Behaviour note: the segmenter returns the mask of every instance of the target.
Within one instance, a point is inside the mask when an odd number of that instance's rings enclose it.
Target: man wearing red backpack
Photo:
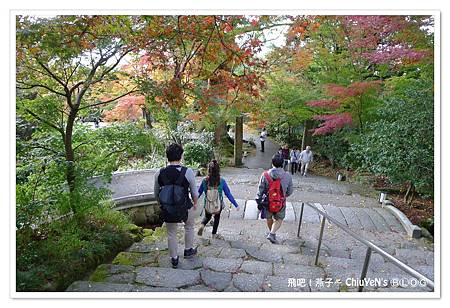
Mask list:
[[[281,227],[283,219],[285,218],[286,198],[293,193],[293,186],[291,174],[283,169],[284,159],[281,155],[275,154],[272,158],[272,164],[273,168],[263,173],[260,179],[256,200],[266,214],[267,220],[267,225],[270,231],[266,238],[272,243],[277,244],[276,234],[277,230]]]

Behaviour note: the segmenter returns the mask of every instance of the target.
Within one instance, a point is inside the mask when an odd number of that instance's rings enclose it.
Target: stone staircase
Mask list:
[[[265,221],[258,218],[258,213],[254,201],[237,200],[242,210],[224,210],[218,230],[224,239],[212,239],[210,225],[205,229],[203,237],[196,237],[195,243],[198,248],[198,256],[190,260],[180,258],[178,269],[171,269],[166,240],[155,242],[143,241],[132,245],[128,250],[119,254],[111,264],[102,264],[87,280],[74,282],[66,291],[73,292],[237,292],[352,292],[357,291],[357,285],[345,280],[350,278],[359,279],[362,269],[366,247],[332,224],[326,223],[318,266],[314,266],[314,257],[317,246],[320,226],[318,214],[305,205],[300,238],[296,238],[301,203],[293,202],[287,204],[286,219],[276,236],[281,244],[273,245],[264,237],[267,230]],[[434,254],[432,245],[423,239],[412,239],[407,236],[399,222],[388,212],[381,208],[342,208],[329,205],[316,204],[328,213],[383,249],[434,281]],[[428,292],[428,288],[412,285],[416,281],[379,255],[373,252],[367,278],[380,279],[380,285],[365,287],[365,292]],[[179,255],[183,255],[183,228],[180,223],[178,235],[180,240]],[[404,284],[400,286],[395,283],[402,280]]]

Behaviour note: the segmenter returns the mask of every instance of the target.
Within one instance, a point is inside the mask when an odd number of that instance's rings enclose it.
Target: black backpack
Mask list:
[[[183,183],[187,169],[186,167],[182,167],[180,174],[174,183],[169,184],[162,186],[159,192],[159,196],[160,208],[161,208],[163,221],[170,223],[177,223],[182,221],[186,221],[188,217],[188,194],[186,189],[183,185]]]

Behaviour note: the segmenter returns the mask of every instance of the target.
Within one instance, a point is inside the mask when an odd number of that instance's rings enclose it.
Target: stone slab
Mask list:
[[[205,285],[208,287],[218,291],[222,291],[226,289],[230,284],[232,279],[232,274],[228,273],[216,272],[208,270],[201,270],[200,273],[202,279]]]
[[[395,251],[395,257],[400,260],[413,267],[419,265],[426,265],[430,263],[430,259],[434,259],[434,252],[430,251],[425,251],[417,249],[404,249],[396,248]]]
[[[291,222],[296,220],[295,212],[293,207],[292,202],[286,202],[286,206],[285,217],[284,221]]]
[[[323,208],[324,208],[328,215],[335,219],[339,222],[345,226],[347,226],[346,220],[345,219],[342,213],[338,207],[330,205],[325,205],[324,203]]]
[[[378,208],[374,207],[373,210],[375,211],[383,217],[389,227],[391,231],[398,232],[404,232],[404,230],[398,219],[388,211],[386,209],[382,208]]]
[[[261,261],[268,262],[281,263],[282,261],[282,256],[278,253],[275,251],[264,249],[259,249],[257,250],[248,250],[247,253],[254,258],[259,260]]]
[[[160,287],[172,287],[176,288],[185,287],[198,284],[201,281],[199,271],[195,270],[189,270],[166,268],[144,267],[136,270],[136,282],[144,284],[151,286]]]
[[[232,273],[237,272],[242,263],[242,259],[228,259],[218,258],[206,257],[203,263],[203,267],[210,270],[221,272],[230,272]]]
[[[320,222],[318,213],[305,204],[304,207],[302,219],[302,222],[313,223],[318,223]],[[300,217],[301,207],[301,202],[292,202],[294,210],[295,210],[296,220],[298,221]]]
[[[261,274],[255,274],[239,273],[233,275],[233,285],[238,289],[244,292],[255,292],[262,291],[262,286],[264,282],[264,278],[265,276]]]
[[[246,200],[240,199],[236,199],[237,204],[238,202],[239,207],[239,211],[237,211],[232,205],[232,207],[229,214],[229,219],[243,219],[245,211],[245,208]]]
[[[383,217],[377,212],[370,208],[363,208],[364,211],[369,215],[378,231],[383,232],[388,232],[391,230],[390,229]]]
[[[354,207],[340,207],[340,209],[346,221],[346,222],[350,229],[356,230],[360,230],[364,228],[363,227],[358,217],[353,208]]]
[[[310,255],[296,254],[286,254],[282,256],[284,264],[294,264],[310,266],[313,265],[314,259],[314,257]]]
[[[364,229],[367,230],[372,231],[376,231],[377,229],[369,215],[361,208],[356,208],[355,206],[354,210]]]
[[[199,256],[210,257],[218,257],[223,248],[224,247],[209,245],[207,246],[202,246],[198,247],[198,254]]]
[[[247,273],[254,274],[259,274],[272,275],[273,271],[273,264],[269,262],[265,262],[252,260],[247,260],[242,263],[240,270]]]
[[[257,204],[255,200],[247,200],[246,203],[245,207],[244,220],[254,220],[258,219],[259,210],[257,208]]]
[[[396,208],[392,206],[389,205],[384,207],[391,212],[400,222],[406,231],[406,232],[410,237],[415,238],[420,238],[421,236],[421,228],[416,225],[412,224],[410,220],[407,218],[405,214]]]
[[[218,257],[218,258],[231,259],[245,258],[247,255],[244,249],[232,248],[224,247],[221,251]]]

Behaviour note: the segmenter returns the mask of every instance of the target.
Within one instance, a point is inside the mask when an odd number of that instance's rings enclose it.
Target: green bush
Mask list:
[[[393,183],[400,184],[410,181],[414,184],[418,192],[432,195],[434,184],[434,108],[433,85],[432,80],[400,78],[391,81],[393,89],[386,98],[383,108],[379,110],[380,120],[370,125],[367,133],[361,136],[361,141],[353,144],[351,150],[359,161],[362,169],[381,175],[386,175]]]
[[[130,222],[128,217],[119,212],[111,210],[109,205],[105,204],[87,211],[81,216],[73,216],[41,225],[32,229],[20,229],[16,231],[17,240],[16,245],[17,250],[16,285],[17,291],[63,291],[75,280],[82,279],[91,270],[104,261],[131,245],[132,239],[129,229]]]
[[[349,150],[351,145],[350,140],[353,132],[349,129],[344,129],[329,135],[320,136],[316,137],[316,144],[314,145],[314,149],[316,153],[325,158],[330,160],[332,167],[349,167],[349,154],[350,156]]]
[[[214,155],[213,146],[197,141],[193,141],[184,145],[184,160],[187,165],[196,168],[203,166],[205,166],[213,159]]]

